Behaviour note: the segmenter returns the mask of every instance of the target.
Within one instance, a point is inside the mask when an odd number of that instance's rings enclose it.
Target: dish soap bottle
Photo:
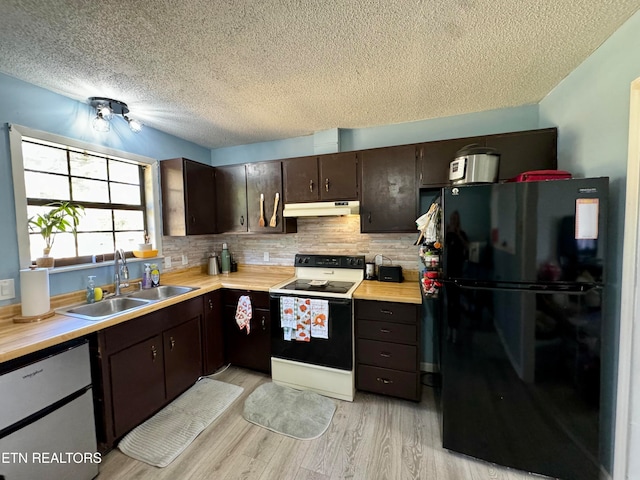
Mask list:
[[[150,264],[146,263],[144,264],[145,266],[144,271],[142,279],[142,286],[141,284],[142,289],[147,289],[151,288],[152,285],[151,272]]]
[[[86,293],[86,299],[87,303],[95,303],[95,276],[88,276],[88,279]]]
[[[159,286],[160,282],[160,273],[157,264],[150,264],[151,286],[155,287]]]
[[[221,258],[221,269],[223,274],[229,274],[230,272],[230,252],[229,254],[227,243],[223,243],[222,247]]]

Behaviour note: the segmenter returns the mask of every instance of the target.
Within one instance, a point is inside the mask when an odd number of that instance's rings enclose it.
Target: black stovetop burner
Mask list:
[[[324,281],[304,279],[296,279],[296,280],[282,287],[282,289],[296,291],[311,291],[332,293],[345,294],[353,287],[354,282],[333,281]]]

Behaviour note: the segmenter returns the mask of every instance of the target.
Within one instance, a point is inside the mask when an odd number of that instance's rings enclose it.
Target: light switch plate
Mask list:
[[[13,279],[6,279],[4,280],[0,280],[0,300],[12,299],[15,298],[15,285]]]
[[[183,253],[182,258],[182,265],[187,265],[188,263],[188,259],[187,255],[184,255]]]
[[[171,258],[170,256],[166,256],[164,260],[164,265],[166,270],[167,269],[171,268]]]
[[[264,252],[263,256],[263,260],[267,262],[271,261],[270,260],[270,256],[269,252]]]

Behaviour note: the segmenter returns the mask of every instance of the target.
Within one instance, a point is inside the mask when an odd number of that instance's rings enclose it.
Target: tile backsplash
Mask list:
[[[294,254],[299,253],[312,253],[355,255],[364,255],[367,261],[373,261],[377,254],[383,255],[385,264],[401,265],[403,269],[415,271],[419,269],[418,247],[413,245],[419,233],[377,234],[360,234],[360,217],[356,215],[339,217],[306,217],[297,219],[297,233],[268,235],[252,234],[226,234],[179,237],[163,237],[163,255],[171,257],[172,267],[163,271],[179,270],[186,267],[182,264],[182,254],[188,257],[188,268],[206,264],[209,253],[213,251],[220,253],[223,241],[228,244],[230,252],[239,264],[293,266]],[[269,254],[269,261],[264,260],[265,252]]]

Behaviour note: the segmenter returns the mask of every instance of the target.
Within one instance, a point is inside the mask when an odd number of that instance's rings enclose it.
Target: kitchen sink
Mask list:
[[[145,290],[140,290],[123,296],[113,297],[90,304],[86,304],[76,305],[55,310],[56,312],[65,315],[92,321],[98,321],[113,317],[123,313],[138,309],[150,304],[196,290],[199,287],[190,287],[166,285],[160,286]]]
[[[142,299],[154,301],[164,300],[176,296],[184,294],[197,289],[197,287],[174,286],[170,285],[163,285],[156,287],[138,291],[127,295],[127,298],[138,299]]]
[[[83,304],[57,310],[57,312],[65,315],[72,316],[88,320],[98,321],[126,312],[142,307],[151,303],[151,300],[123,297],[116,297],[107,299],[91,304]]]

